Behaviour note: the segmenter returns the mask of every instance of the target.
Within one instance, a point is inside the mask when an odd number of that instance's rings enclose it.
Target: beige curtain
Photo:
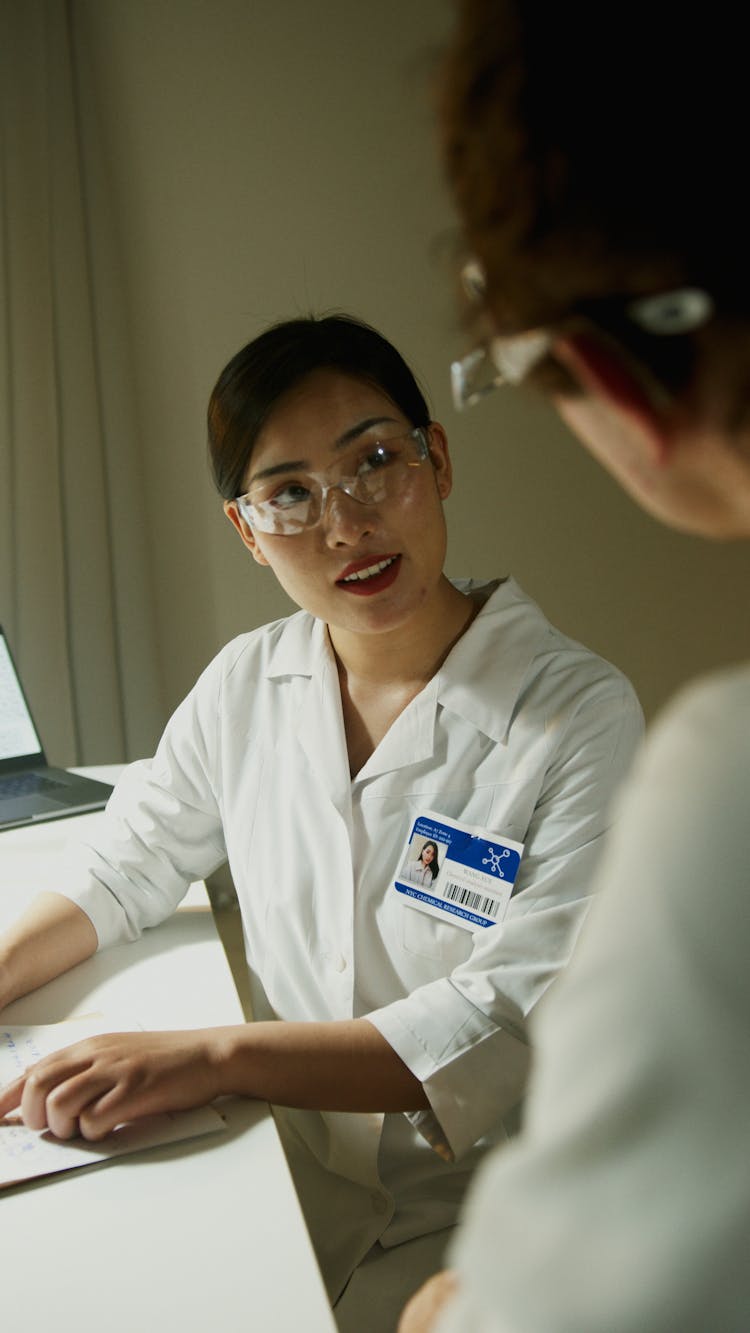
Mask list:
[[[0,75],[1,79],[0,204],[0,618],[9,634],[50,760],[67,765],[115,761],[151,752],[163,720],[156,657],[152,595],[125,306],[97,130],[84,53],[77,51],[66,0],[0,0]]]

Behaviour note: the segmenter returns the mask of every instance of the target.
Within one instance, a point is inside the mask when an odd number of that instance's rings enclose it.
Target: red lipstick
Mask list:
[[[336,581],[336,586],[347,592],[360,596],[369,596],[388,588],[397,578],[400,568],[401,557],[398,553],[364,558],[347,566]]]

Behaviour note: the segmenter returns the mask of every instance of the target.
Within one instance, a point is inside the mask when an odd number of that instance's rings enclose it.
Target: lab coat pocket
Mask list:
[[[465,961],[471,954],[473,937],[469,932],[405,904],[401,904],[401,944],[406,952],[422,958],[441,962],[441,975]]]

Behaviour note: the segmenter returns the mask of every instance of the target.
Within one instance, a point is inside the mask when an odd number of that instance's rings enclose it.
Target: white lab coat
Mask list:
[[[535,1068],[522,1134],[511,1148],[486,1164],[471,1195],[453,1259],[459,1267],[462,1293],[439,1322],[440,1333],[746,1333],[750,1326],[750,962],[750,665],[691,687],[657,724],[623,793],[618,819],[596,878],[602,887],[566,974],[534,1020]]]
[[[511,579],[500,584],[432,680],[402,713],[354,780],[350,778],[335,660],[324,624],[303,612],[234,640],[212,662],[170,722],[153,760],[132,765],[118,783],[96,844],[83,850],[84,872],[70,895],[89,914],[102,944],[133,937],[171,913],[191,880],[207,875],[228,856],[242,911],[255,1016],[295,1020],[338,1020],[367,1015],[424,1085],[432,1109],[407,1116],[280,1111],[277,1116],[306,1217],[333,1298],[376,1239],[387,1246],[452,1224],[471,1172],[489,1145],[504,1139],[516,1125],[528,1064],[526,1017],[566,961],[582,917],[612,795],[628,767],[643,724],[632,688],[616,669],[558,633]],[[426,808],[526,843],[515,891],[505,921],[476,936],[407,907],[389,885],[401,866],[411,823]]]

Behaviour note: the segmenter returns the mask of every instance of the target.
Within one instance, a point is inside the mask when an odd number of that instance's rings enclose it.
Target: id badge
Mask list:
[[[393,881],[392,890],[399,894],[405,905],[474,932],[498,923],[505,915],[523,851],[523,844],[476,826],[460,824],[444,816],[427,811],[417,817],[411,829],[402,858],[401,869]]]

